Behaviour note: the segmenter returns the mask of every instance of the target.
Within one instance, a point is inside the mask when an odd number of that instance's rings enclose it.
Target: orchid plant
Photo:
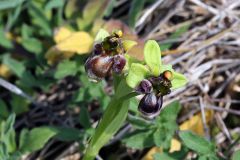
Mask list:
[[[144,95],[139,104],[138,109],[143,117],[152,119],[160,114],[163,102],[163,97],[171,92],[171,90],[179,88],[187,84],[187,78],[182,74],[175,71],[174,70],[171,65],[162,64],[161,57],[161,51],[157,42],[153,40],[149,40],[145,43],[144,50],[144,61],[138,61],[127,54],[129,49],[138,43],[130,40],[122,40],[122,31],[118,30],[110,34],[106,30],[101,29],[96,36],[92,55],[88,59],[85,64],[86,71],[90,79],[97,82],[112,74],[114,81],[114,87],[115,93],[107,107],[102,118],[99,123],[94,134],[90,140],[83,160],[92,160],[98,153],[101,148],[107,143],[123,124],[127,116],[130,99],[135,97],[140,94]]]

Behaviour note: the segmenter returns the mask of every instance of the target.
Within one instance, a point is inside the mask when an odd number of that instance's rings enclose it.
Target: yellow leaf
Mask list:
[[[55,48],[57,47],[51,47],[47,52],[45,55],[46,60],[47,58],[47,63],[50,65],[56,64],[58,62],[64,59],[67,59],[72,57],[75,53],[73,52],[60,52],[60,51]]]
[[[190,130],[196,133],[196,134],[204,136],[204,129],[201,116],[201,113],[199,113],[195,115],[188,120],[184,122],[184,123],[180,125],[180,130]],[[213,116],[213,112],[212,110],[209,110],[205,111],[206,118],[206,122],[209,123]]]
[[[82,54],[87,53],[91,51],[93,42],[93,39],[88,33],[84,32],[77,32],[73,33],[68,37],[56,45],[56,49],[60,51],[61,52],[77,52],[75,53]]]
[[[171,141],[171,147],[169,151],[171,153],[175,151],[177,151],[181,150],[181,143],[176,139],[174,137]]]
[[[5,65],[4,64],[0,64],[0,77],[7,78],[9,78],[11,74],[11,72],[9,68]]]
[[[162,153],[162,148],[160,147],[154,147],[150,149],[147,153],[142,159],[143,160],[153,160],[153,155],[157,153]],[[171,148],[169,152],[171,153],[175,151],[179,151],[181,148],[181,144],[177,139],[173,138],[171,141]]]
[[[71,36],[72,33],[73,32],[68,29],[64,27],[61,27],[57,29],[54,31],[54,41],[57,43],[59,43],[64,40],[70,36]]]
[[[143,160],[153,160],[153,155],[156,153],[162,153],[162,148],[156,147],[154,147],[150,149],[147,153],[142,159]]]

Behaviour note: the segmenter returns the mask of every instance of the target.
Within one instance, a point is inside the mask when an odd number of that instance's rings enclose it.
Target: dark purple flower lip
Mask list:
[[[170,93],[171,91],[172,83],[171,85],[172,73],[171,71],[165,71],[162,73],[157,77],[150,77],[146,79],[142,80],[136,88],[136,92],[140,93],[141,94],[145,94],[143,98],[141,99],[139,104],[138,109],[145,118],[149,118],[151,119],[159,115],[160,111],[162,107],[163,101],[163,96],[164,96]]]
[[[159,114],[162,107],[163,99],[162,101],[162,96],[157,97],[154,93],[148,93],[150,94],[146,94],[141,100],[139,104],[138,109],[142,115],[143,116],[147,118],[151,118],[150,119],[155,117]]]
[[[142,80],[138,86],[137,85],[136,92],[137,92],[141,94],[144,94],[151,93],[153,89],[152,84],[149,80],[145,79],[143,80]]]

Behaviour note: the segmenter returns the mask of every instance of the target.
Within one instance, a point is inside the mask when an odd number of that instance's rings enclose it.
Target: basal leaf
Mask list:
[[[3,63],[9,67],[11,71],[15,73],[18,77],[22,77],[23,74],[25,70],[25,68],[24,64],[19,61],[16,60],[12,58],[11,57],[9,53],[8,53],[4,55],[3,59]]]
[[[2,46],[8,49],[12,48],[13,46],[12,42],[8,39],[5,32],[4,31],[3,27],[0,27],[0,46]]]
[[[44,35],[50,36],[52,35],[52,31],[49,20],[47,18],[44,13],[44,11],[37,6],[36,3],[35,3],[31,1],[32,2],[28,4],[30,4],[28,8],[29,15],[31,16],[32,23],[36,25],[37,26],[42,29],[42,31],[46,34]]]
[[[5,160],[9,159],[9,153],[8,153],[6,145],[2,142],[0,142],[0,159],[4,160],[7,159]]]
[[[58,64],[57,69],[54,75],[55,78],[57,79],[61,79],[67,76],[72,75],[72,76],[76,74],[77,72],[77,65],[75,61],[66,60]]]
[[[46,10],[50,10],[54,8],[58,8],[63,6],[65,1],[59,0],[52,0],[48,2],[45,7]]]
[[[29,38],[27,39],[23,39],[22,42],[22,46],[27,50],[30,52],[37,54],[40,54],[38,53],[42,52],[43,48],[41,41],[37,40],[39,39],[33,38]]]
[[[1,99],[0,100],[0,118],[7,118],[9,114],[8,108],[5,102]]]
[[[86,107],[81,107],[79,115],[79,121],[82,126],[86,129],[91,127],[91,123],[89,113]]]
[[[177,72],[173,72],[173,80],[171,81],[172,85],[172,89],[176,89],[186,85],[186,84],[188,81],[186,77],[184,75]]]
[[[12,1],[6,0],[1,0],[0,3],[0,10],[8,9],[17,7],[19,5],[25,1],[27,0],[10,0]]]
[[[127,84],[132,88],[135,88],[148,74],[149,76],[149,71],[144,65],[137,63],[133,63],[130,68],[129,71],[128,76],[127,74],[126,80]]]
[[[152,130],[140,130],[142,131],[138,131],[134,132],[130,135],[125,138],[124,138],[122,142],[128,147],[136,149],[142,149],[148,147],[150,147],[154,145],[153,138],[153,134]]]
[[[144,47],[144,58],[146,63],[149,67],[151,71],[154,76],[159,76],[161,67],[161,53],[160,48],[157,42],[153,40],[148,40]]]
[[[61,141],[67,141],[65,142],[73,141],[77,141],[82,139],[83,137],[83,132],[77,129],[78,128],[63,127],[59,127],[51,126],[50,128],[56,132],[55,138]]]
[[[15,118],[16,118],[15,114],[11,114],[6,121],[2,122],[1,125],[1,129],[0,142],[3,142],[5,144],[6,148],[9,153],[13,153],[16,149],[15,135],[15,131],[13,126],[15,122]]]
[[[89,29],[89,28],[92,24],[94,21],[94,20],[102,18],[104,14],[105,10],[107,7],[110,1],[111,0],[90,0],[92,1],[88,1],[88,2],[84,8],[83,13],[83,19],[80,20],[79,27],[81,29]]]
[[[187,131],[180,131],[179,135],[184,144],[190,149],[198,153],[198,154],[202,154],[203,155],[215,153],[215,149],[214,145],[210,142],[208,141],[204,138],[192,133],[193,132]]]
[[[24,134],[23,132],[21,136],[20,135],[21,139],[21,144],[20,151],[24,153],[30,153],[38,150],[42,148],[49,140],[51,138],[55,135],[56,135],[56,131],[50,127],[37,127],[39,128],[35,128],[28,132],[25,130],[23,130]]]

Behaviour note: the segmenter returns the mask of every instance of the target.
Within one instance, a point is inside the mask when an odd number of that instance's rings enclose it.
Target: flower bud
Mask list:
[[[126,63],[126,60],[124,56],[122,55],[115,55],[113,58],[113,64],[112,68],[113,72],[116,72],[114,73],[120,74],[122,71]]]
[[[139,104],[138,109],[143,115],[144,116],[150,118],[152,118],[156,116],[160,113],[160,110],[162,106],[162,96],[158,97],[153,93],[148,93],[150,94],[146,94],[141,100]]]
[[[137,85],[136,92],[137,92],[141,94],[146,94],[152,92],[153,88],[152,89],[152,85],[150,81],[146,79],[142,80],[138,86]]]
[[[94,46],[94,50],[93,51],[94,55],[97,55],[104,54],[104,50],[101,44],[95,44]]]
[[[112,66],[113,62],[113,58],[109,56],[105,55],[98,55],[100,56],[96,56],[88,58],[88,59],[85,64],[85,69],[89,77],[90,78],[97,81],[102,79],[102,78],[106,77],[110,70]]]

